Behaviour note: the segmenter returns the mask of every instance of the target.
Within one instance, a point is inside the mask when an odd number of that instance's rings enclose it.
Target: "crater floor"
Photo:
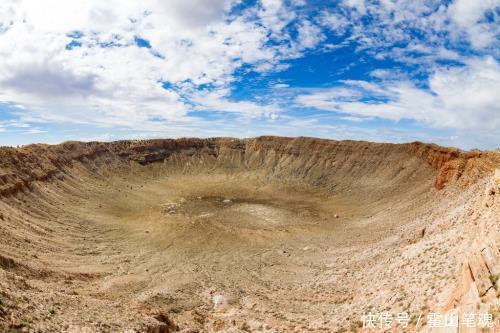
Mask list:
[[[106,277],[98,288],[107,298],[132,302],[147,301],[149,306],[159,307],[166,313],[177,313],[175,322],[180,326],[191,326],[195,310],[199,318],[212,317],[203,311],[234,319],[236,329],[251,325],[263,326],[268,319],[270,328],[281,322],[302,326],[309,325],[318,330],[329,331],[334,324],[331,312],[335,304],[346,297],[345,285],[356,281],[332,281],[331,253],[342,248],[364,244],[368,236],[357,237],[366,232],[366,226],[353,223],[370,212],[353,200],[328,195],[322,192],[254,179],[250,176],[241,173],[236,175],[213,174],[181,175],[166,176],[144,181],[119,178],[99,186],[99,193],[80,203],[74,213],[77,220],[92,221],[101,229],[101,236],[78,250],[89,251],[100,249],[76,272],[106,272]],[[74,262],[71,262],[64,270],[74,269]],[[249,325],[246,318],[253,318]],[[96,255],[103,259],[95,261]]]

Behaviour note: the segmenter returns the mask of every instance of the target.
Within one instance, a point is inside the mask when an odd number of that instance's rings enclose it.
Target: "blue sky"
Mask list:
[[[287,0],[235,1],[231,0],[109,1],[5,0],[0,3],[0,145],[17,145],[37,142],[56,143],[68,140],[114,140],[130,138],[231,136],[250,137],[261,135],[308,136],[388,142],[425,141],[464,148],[494,149],[500,147],[500,23],[500,0],[468,1],[368,0],[320,1]]]

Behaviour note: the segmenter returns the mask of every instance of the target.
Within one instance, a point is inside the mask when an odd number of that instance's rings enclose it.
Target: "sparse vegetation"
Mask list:
[[[495,290],[499,291],[499,287],[498,283],[500,278],[500,276],[499,274],[495,275],[491,274],[489,276],[489,280],[490,280]]]

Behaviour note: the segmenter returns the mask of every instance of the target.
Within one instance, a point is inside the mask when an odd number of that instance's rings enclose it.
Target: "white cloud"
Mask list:
[[[352,87],[335,87],[337,88],[325,89],[319,89],[314,92],[310,94],[306,94],[300,95],[295,98],[295,102],[301,106],[302,106],[331,111],[340,111],[339,106],[344,102],[353,102],[362,97],[363,95],[361,91],[359,91]]]
[[[296,18],[296,16],[294,12],[288,10],[283,0],[261,0],[260,3],[262,9],[258,11],[257,15],[264,26],[268,27],[272,33],[274,37],[281,36],[283,32],[286,25]]]
[[[344,16],[340,14],[326,11],[325,11],[321,13],[320,20],[321,25],[327,27],[333,31],[338,35],[340,35],[344,34],[347,28],[350,24],[348,19]]]
[[[497,23],[484,21],[484,16],[487,11],[491,11],[491,15],[499,16],[494,9],[500,7],[500,0],[484,0],[480,1],[456,0],[450,5],[448,10],[450,17],[458,29],[466,34],[471,44],[476,48],[482,48],[491,45],[495,42],[500,30]]]
[[[211,110],[220,106],[219,111],[246,113],[251,116],[276,112],[276,105],[267,106],[249,101],[233,103],[226,98],[230,95],[229,85],[235,80],[234,71],[246,63],[261,72],[286,69],[281,60],[301,56],[300,50],[316,46],[321,31],[310,22],[299,20],[300,40],[296,42],[278,43],[273,46],[266,45],[269,40],[287,40],[291,38],[283,29],[297,16],[281,1],[263,0],[259,6],[250,8],[236,16],[230,16],[229,11],[235,1],[225,0],[168,1],[148,0],[139,2],[105,1],[69,1],[4,0],[0,5],[0,102],[18,103],[26,107],[25,117],[36,117],[47,120],[127,126],[155,126],[151,120],[194,121],[187,115],[191,101],[185,100],[190,97],[198,104],[196,110]],[[149,41],[151,49],[137,47],[135,37]],[[202,85],[208,85],[210,93],[196,91]],[[168,82],[168,89],[162,88],[162,82]],[[75,46],[66,47],[72,41]],[[72,37],[77,32],[82,36]]]
[[[352,122],[363,122],[374,119],[372,117],[368,117],[350,116],[343,116],[339,119],[346,120]]]
[[[344,4],[347,6],[354,8],[361,14],[364,15],[366,12],[365,0],[344,0]]]
[[[454,67],[437,70],[429,79],[429,90],[416,87],[413,83],[407,80],[389,80],[386,72],[381,78],[385,79],[377,84],[364,81],[346,81],[344,86],[328,89],[318,90],[312,93],[299,95],[294,101],[300,106],[338,112],[352,116],[375,117],[393,120],[410,119],[439,128],[459,128],[500,129],[500,67],[497,61],[490,57],[482,59],[469,59],[465,67]]]
[[[279,113],[283,111],[278,105],[272,104],[264,105],[246,101],[230,101],[224,97],[228,94],[223,91],[216,91],[214,92],[198,92],[191,97],[192,101],[199,105],[194,108],[200,111],[208,110],[210,111],[234,113],[244,117],[263,117],[274,118]]]
[[[298,46],[299,50],[310,49],[308,48],[313,48],[319,44],[325,37],[319,27],[311,23],[310,21],[305,20],[298,26]]]
[[[463,45],[465,41],[477,50],[484,50],[495,48],[500,32],[498,23],[499,19],[498,11],[500,7],[500,0],[486,0],[482,1],[456,0],[448,4],[438,0],[415,1],[411,0],[381,0],[377,1],[359,0],[343,0],[343,6],[323,11],[320,21],[323,25],[342,35],[349,30],[349,39],[358,43],[358,50],[371,50],[376,53],[383,49],[386,56],[399,56],[391,54],[393,46],[409,44],[413,47],[418,42],[432,48],[426,52],[434,53],[437,49],[452,45]],[[403,51],[411,52],[416,50],[399,46],[399,54]],[[488,20],[485,15],[490,15]]]

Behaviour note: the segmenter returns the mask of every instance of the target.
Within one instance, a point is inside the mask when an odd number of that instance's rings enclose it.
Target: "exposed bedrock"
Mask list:
[[[417,143],[401,144],[384,144],[356,141],[337,141],[309,138],[260,137],[245,140],[218,138],[210,139],[171,139],[131,141],[121,141],[109,143],[91,142],[67,142],[60,145],[31,145],[20,148],[0,148],[0,193],[4,195],[13,193],[38,181],[43,181],[70,172],[70,168],[76,164],[97,168],[104,165],[111,167],[136,162],[142,165],[160,162],[178,163],[179,167],[186,169],[200,167],[187,165],[187,160],[194,158],[203,159],[206,164],[202,168],[235,168],[264,171],[268,175],[283,179],[298,179],[314,185],[331,186],[349,186],[358,184],[364,187],[376,180],[377,184],[383,181],[386,187],[396,187],[432,170],[435,174],[434,184],[437,189],[441,189],[450,182],[466,185],[493,171],[498,163],[498,153],[490,152],[462,152],[455,148],[445,148],[430,144]]]

